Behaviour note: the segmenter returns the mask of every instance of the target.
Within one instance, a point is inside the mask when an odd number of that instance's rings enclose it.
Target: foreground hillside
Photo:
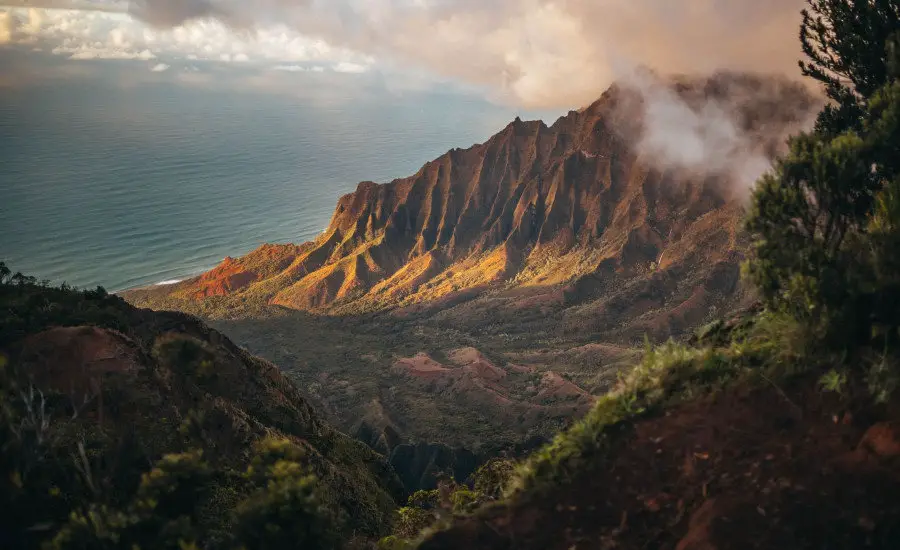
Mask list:
[[[763,330],[753,329],[724,343],[700,342],[696,349],[668,346],[652,351],[619,388],[579,424],[523,463],[508,483],[508,497],[427,536],[419,549],[675,549],[679,550],[805,548],[897,548],[900,543],[900,402],[895,397],[879,403],[863,379],[843,370],[831,371],[824,365],[841,363],[796,347],[801,334],[789,325],[775,324]],[[860,362],[890,362],[889,369],[896,373],[896,360],[878,355]],[[787,329],[787,337],[768,332]],[[757,323],[772,323],[763,316]]]
[[[136,306],[186,311],[201,316],[245,347],[283,367],[335,423],[390,455],[397,441],[439,441],[472,449],[549,436],[588,410],[612,386],[620,369],[634,360],[645,335],[655,342],[684,335],[698,326],[749,302],[738,273],[749,241],[740,224],[743,208],[728,161],[697,171],[661,166],[642,144],[648,132],[647,112],[655,95],[618,84],[587,108],[571,112],[551,125],[517,120],[481,145],[451,151],[427,164],[415,175],[385,184],[361,183],[355,192],[340,198],[329,227],[317,240],[299,245],[266,245],[242,258],[228,258],[212,271],[180,283],[128,291],[122,296]],[[802,87],[774,78],[723,73],[713,77],[653,82],[667,102],[697,117],[712,105],[729,114],[748,140],[745,146],[764,155],[776,152],[785,135],[808,119],[816,104]]]
[[[28,548],[53,538],[60,548],[118,548],[127,541],[139,544],[138,532],[174,529],[179,541],[202,540],[204,547],[227,546],[234,531],[242,526],[265,531],[267,522],[286,529],[267,502],[276,494],[265,492],[266,483],[288,494],[306,495],[314,475],[316,508],[306,508],[303,499],[272,506],[296,506],[292,529],[313,531],[315,526],[297,510],[320,510],[309,517],[327,517],[327,528],[338,539],[376,536],[388,528],[395,502],[404,490],[385,459],[326,424],[275,366],[244,351],[191,316],[137,309],[101,290],[89,292],[43,287],[22,276],[10,279],[0,263],[0,356],[3,514],[0,524],[0,547]],[[273,547],[264,542],[244,538],[233,543],[251,548]],[[283,470],[296,459],[301,478]],[[264,475],[268,466],[275,468],[270,478]]]

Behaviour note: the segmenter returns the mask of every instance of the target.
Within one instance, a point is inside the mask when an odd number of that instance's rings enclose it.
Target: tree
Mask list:
[[[803,10],[800,38],[807,59],[799,62],[803,74],[823,83],[827,95],[836,103],[825,108],[820,115],[817,127],[819,133],[834,136],[845,130],[856,128],[868,99],[894,76],[898,67],[891,61],[897,48],[900,29],[900,3],[896,0],[807,0],[808,9]]]
[[[791,138],[789,154],[777,162],[774,170],[762,178],[755,188],[746,226],[755,237],[748,271],[769,308],[782,310],[818,329],[826,341],[843,346],[857,344],[869,337],[871,324],[881,322],[886,317],[876,313],[877,305],[891,301],[876,271],[877,262],[888,261],[889,249],[883,245],[878,248],[870,235],[877,194],[900,175],[900,88],[894,82],[900,62],[900,0],[808,0],[811,9],[804,11],[800,37],[808,60],[801,62],[804,73],[822,83],[835,104],[822,110],[815,131]],[[879,243],[891,240],[882,234]]]
[[[847,234],[862,231],[879,181],[871,173],[868,164],[871,155],[864,142],[857,134],[847,133],[830,140],[814,134],[803,134],[792,140],[789,154],[778,162],[774,171],[757,183],[746,227],[756,236],[749,272],[768,304],[807,322],[840,318],[847,322],[859,321],[850,319],[858,286],[850,281],[858,271],[846,245]]]

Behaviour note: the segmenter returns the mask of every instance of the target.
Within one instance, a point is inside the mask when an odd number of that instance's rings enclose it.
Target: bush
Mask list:
[[[248,550],[272,550],[302,548],[330,549],[336,546],[337,541],[335,520],[330,511],[322,505],[316,485],[316,480],[300,462],[304,456],[303,449],[286,439],[267,438],[255,445],[254,455],[245,475],[258,489],[237,507],[233,524],[235,541],[239,547]]]
[[[752,261],[748,265],[748,271],[769,307],[788,314],[818,331],[821,340],[849,348],[869,342],[873,329],[881,333],[891,333],[899,326],[900,280],[900,173],[897,154],[900,147],[900,87],[900,83],[886,86],[871,99],[860,134],[847,133],[830,140],[809,134],[792,141],[792,154],[780,161],[774,173],[763,178],[754,193],[748,227],[756,236]]]
[[[204,342],[188,336],[177,334],[169,334],[157,338],[153,347],[152,354],[159,363],[175,372],[195,379],[199,382],[206,382],[212,380],[215,376],[215,356],[211,349]]]
[[[850,235],[857,234],[864,228],[877,182],[872,176],[862,140],[857,135],[849,134],[827,141],[810,133],[793,138],[790,155],[779,161],[774,172],[762,178],[755,189],[746,227],[757,237],[748,271],[768,306],[788,314],[806,323],[817,324],[825,332],[845,324],[840,335],[847,334],[845,325],[858,326],[862,321],[860,272],[854,250],[846,246]]]
[[[473,475],[474,487],[475,491],[484,495],[490,499],[499,499],[504,495],[508,487],[515,469],[515,464],[511,460],[499,458],[495,458],[488,461],[477,469]]]
[[[132,502],[122,510],[101,504],[91,504],[86,509],[73,511],[67,524],[55,536],[49,546],[54,550],[80,550],[130,548],[179,550],[195,547],[203,538],[194,516],[197,504],[212,472],[203,460],[200,452],[165,455],[150,472],[144,474],[137,492]]]
[[[434,511],[428,510],[414,506],[405,506],[397,509],[395,516],[395,522],[393,530],[395,536],[401,539],[408,540],[416,539],[422,531],[431,526],[436,521],[436,515]]]

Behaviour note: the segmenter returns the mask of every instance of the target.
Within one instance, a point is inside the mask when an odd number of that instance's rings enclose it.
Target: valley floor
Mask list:
[[[389,427],[408,441],[436,441],[472,449],[501,446],[536,436],[548,437],[590,409],[596,396],[605,393],[615,382],[619,369],[632,362],[638,353],[632,345],[600,344],[550,333],[516,334],[461,330],[439,323],[405,320],[388,315],[361,318],[316,316],[301,312],[278,310],[265,316],[209,321],[239,344],[281,366],[332,421],[348,432],[357,433],[363,423],[379,432]]]

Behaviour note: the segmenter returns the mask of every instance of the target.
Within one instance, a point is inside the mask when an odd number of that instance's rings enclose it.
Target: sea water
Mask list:
[[[317,94],[288,94],[209,87],[193,87],[154,82],[126,87],[99,79],[75,79],[0,87],[0,257],[11,269],[41,278],[88,288],[101,285],[112,291],[143,285],[171,283],[213,267],[227,255],[239,256],[266,242],[303,242],[314,238],[327,225],[339,196],[354,190],[361,180],[385,181],[414,174],[422,164],[457,146],[466,147],[486,139],[522,112],[490,103],[476,94],[424,90],[396,94],[377,89],[343,90],[333,98],[326,89]]]

